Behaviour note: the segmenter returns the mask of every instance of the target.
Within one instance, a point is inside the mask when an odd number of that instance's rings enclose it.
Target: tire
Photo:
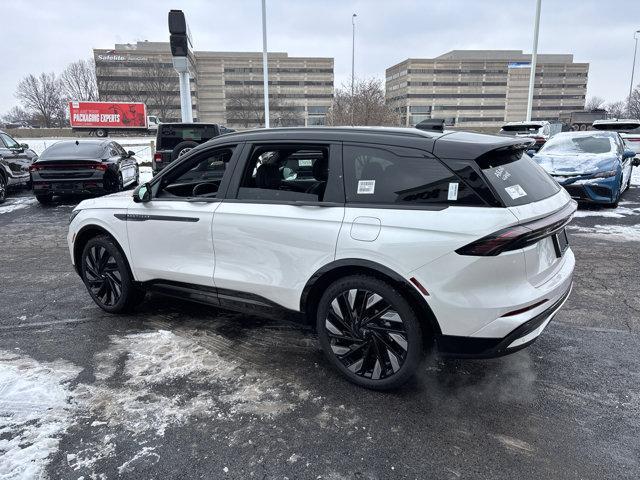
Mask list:
[[[319,340],[325,355],[334,368],[354,384],[376,390],[386,390],[398,388],[415,374],[423,354],[423,341],[421,325],[413,309],[405,297],[388,283],[374,277],[363,275],[356,275],[339,279],[330,285],[320,299],[317,310],[317,329]],[[368,320],[362,324],[363,317]]]
[[[103,138],[108,136],[108,131],[105,129],[100,128],[95,130],[95,133],[97,137]]]
[[[109,313],[120,313],[129,311],[144,300],[146,292],[134,284],[127,262],[112,238],[106,235],[100,235],[90,239],[85,246],[82,253],[80,270],[82,279],[91,297],[100,308]]]
[[[199,145],[197,142],[191,141],[183,141],[176,145],[176,146],[173,150],[171,155],[171,159],[174,160],[187,153],[192,149]]]
[[[7,183],[5,178],[4,175],[0,174],[0,203],[4,202],[6,199],[7,187]]]
[[[43,195],[35,195],[36,198],[39,203],[45,205],[51,204],[53,200],[53,195],[51,194],[45,194]]]

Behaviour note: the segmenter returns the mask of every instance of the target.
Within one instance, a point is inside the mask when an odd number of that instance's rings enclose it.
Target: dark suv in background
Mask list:
[[[21,185],[28,186],[30,178],[29,171],[29,167],[39,156],[25,144],[20,144],[8,134],[0,130],[0,202],[4,201],[8,187]]]
[[[156,140],[156,151],[153,158],[152,169],[154,175],[165,167],[174,160],[188,152],[196,146],[222,134],[236,131],[217,124],[203,123],[163,123],[158,128]]]

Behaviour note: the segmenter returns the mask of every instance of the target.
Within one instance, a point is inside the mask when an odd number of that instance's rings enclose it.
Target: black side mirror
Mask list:
[[[151,200],[151,188],[148,182],[144,184],[140,185],[134,190],[133,194],[133,198],[134,202],[139,203],[145,203]]]
[[[528,150],[527,151],[527,156],[528,154],[531,158],[532,157],[538,152],[534,151],[536,150],[530,149]]]
[[[135,152],[134,152],[130,150],[127,153],[128,157],[130,158],[134,156],[135,156]]]
[[[21,145],[20,143],[20,147],[24,150],[25,150],[29,149],[29,145],[25,143],[22,143]]]

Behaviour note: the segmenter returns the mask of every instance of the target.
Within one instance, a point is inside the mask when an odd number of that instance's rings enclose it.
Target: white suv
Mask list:
[[[365,387],[383,389],[400,386],[417,370],[424,348],[434,344],[443,355],[490,358],[523,348],[535,340],[570,294],[574,261],[564,228],[577,208],[567,193],[525,154],[530,140],[461,132],[423,131],[416,129],[302,128],[248,131],[221,136],[193,149],[137,190],[84,201],[72,212],[68,238],[72,261],[94,301],[107,312],[123,312],[139,303],[148,289],[223,308],[256,313],[296,311],[317,327],[320,342],[329,361],[350,380]]]

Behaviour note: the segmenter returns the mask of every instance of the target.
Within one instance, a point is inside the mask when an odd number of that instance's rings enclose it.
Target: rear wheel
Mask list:
[[[36,198],[39,203],[44,204],[48,204],[52,203],[53,199],[53,195],[51,194],[45,194],[41,195],[35,195]]]
[[[330,285],[320,300],[317,311],[317,329],[320,343],[326,356],[333,366],[351,382],[367,388],[383,390],[397,388],[413,376],[417,369],[423,352],[422,334],[419,322],[409,302],[391,285],[374,277],[360,275],[342,278]]]
[[[108,131],[105,129],[96,129],[95,132],[96,136],[99,137],[103,138],[108,136]]]
[[[5,201],[6,197],[6,192],[7,184],[5,179],[3,175],[1,173],[0,176],[0,203]]]
[[[104,310],[111,313],[118,313],[127,311],[143,301],[145,294],[144,290],[134,285],[127,263],[111,237],[104,235],[92,238],[88,241],[83,250],[81,262],[81,270],[82,278],[92,298],[97,305]]]

